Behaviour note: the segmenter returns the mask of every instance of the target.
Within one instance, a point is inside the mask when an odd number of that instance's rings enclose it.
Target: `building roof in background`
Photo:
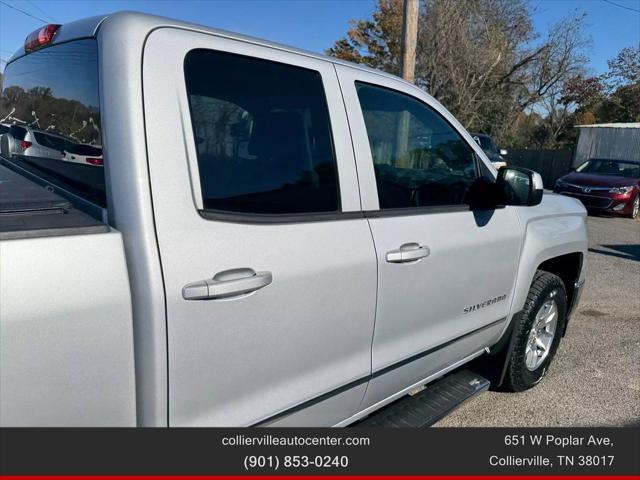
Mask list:
[[[575,128],[640,128],[640,122],[635,123],[612,123],[594,124],[580,125],[576,125]]]

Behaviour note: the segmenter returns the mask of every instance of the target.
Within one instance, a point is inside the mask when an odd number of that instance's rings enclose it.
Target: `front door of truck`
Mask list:
[[[470,190],[482,173],[490,174],[488,167],[481,163],[479,147],[447,111],[417,88],[399,80],[349,67],[338,66],[338,71],[353,134],[364,210],[371,226],[377,253],[379,287],[372,361],[373,378],[368,388],[364,406],[368,407],[384,401],[401,391],[417,387],[426,380],[480,353],[498,337],[505,327],[512,297],[521,239],[521,228],[513,209],[474,210],[469,206]]]
[[[360,211],[356,172],[347,122],[335,71],[329,62],[219,36],[174,29],[158,29],[147,40],[143,68],[147,147],[154,211],[166,298],[169,386],[169,422],[171,426],[212,426],[270,424],[333,425],[353,414],[361,404],[370,371],[370,350],[375,310],[376,262],[371,233]]]

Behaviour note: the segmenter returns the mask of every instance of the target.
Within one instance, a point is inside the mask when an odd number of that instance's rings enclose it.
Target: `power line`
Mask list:
[[[606,3],[622,8],[639,13],[640,13],[640,9],[637,9],[630,7],[624,5],[618,4],[610,0],[602,0]]]
[[[52,21],[57,21],[33,1],[31,0],[27,0],[27,2],[41,13],[47,18],[48,18]]]
[[[5,2],[6,1],[0,0],[0,4],[2,4],[19,12],[24,14],[25,15],[40,21],[46,24],[50,23],[49,22],[41,18],[31,14],[19,8]]]

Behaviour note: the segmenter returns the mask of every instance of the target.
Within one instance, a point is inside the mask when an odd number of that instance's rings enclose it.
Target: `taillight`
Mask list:
[[[22,140],[20,143],[20,148],[23,150],[25,150],[31,146],[32,146],[32,142],[26,141],[27,140]]]
[[[29,34],[26,39],[24,45],[25,52],[29,52],[50,44],[61,25],[57,24],[49,24]]]
[[[96,166],[103,166],[103,158],[88,157],[85,159],[86,163]]]

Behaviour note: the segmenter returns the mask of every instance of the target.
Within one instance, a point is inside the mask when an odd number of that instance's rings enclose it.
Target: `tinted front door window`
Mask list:
[[[367,130],[375,170],[380,209],[466,204],[468,190],[477,176],[476,159],[472,149],[453,128],[436,112],[426,105],[410,96],[395,91],[365,83],[355,82]]]

